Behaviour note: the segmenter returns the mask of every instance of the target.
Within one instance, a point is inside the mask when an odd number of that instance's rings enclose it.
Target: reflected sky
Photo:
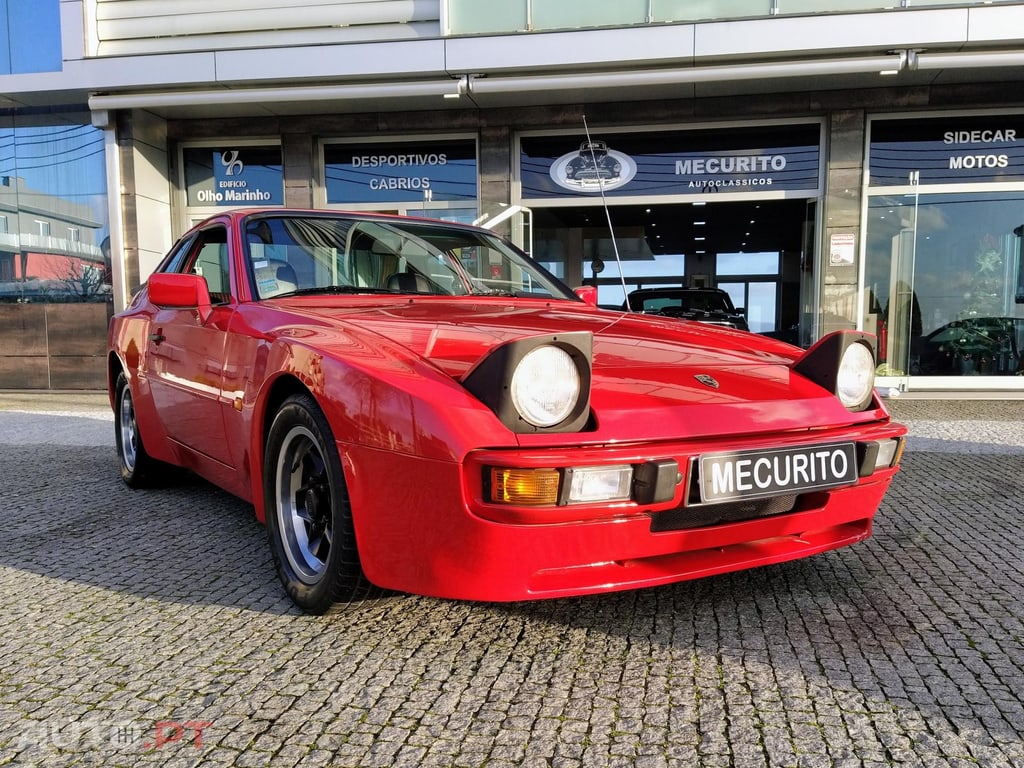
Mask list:
[[[55,71],[60,71],[62,67],[59,0],[0,0],[0,75]]]

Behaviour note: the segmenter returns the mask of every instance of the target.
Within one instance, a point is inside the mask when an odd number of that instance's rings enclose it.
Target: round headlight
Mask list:
[[[563,421],[573,412],[581,392],[580,375],[572,356],[561,347],[546,345],[536,348],[525,355],[516,367],[511,380],[510,393],[514,407],[525,421],[536,427],[550,427]]]
[[[836,393],[843,405],[849,409],[860,409],[866,405],[871,396],[874,383],[875,364],[871,349],[863,343],[851,343],[843,353],[838,372]]]

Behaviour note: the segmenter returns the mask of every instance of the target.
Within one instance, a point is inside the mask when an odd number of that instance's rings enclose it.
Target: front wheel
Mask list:
[[[288,594],[297,605],[310,613],[322,614],[336,603],[351,601],[359,591],[368,586],[360,567],[350,506],[339,455],[329,426],[322,412],[309,395],[294,395],[285,401],[273,419],[267,439],[263,478],[267,530],[278,573]]]
[[[146,487],[153,484],[160,469],[168,466],[150,457],[147,452],[137,423],[133,396],[126,376],[123,372],[118,375],[115,386],[115,439],[120,465],[121,477],[125,484],[132,488]]]

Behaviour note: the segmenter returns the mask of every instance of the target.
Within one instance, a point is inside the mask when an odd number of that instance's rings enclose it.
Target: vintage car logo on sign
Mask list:
[[[633,179],[637,172],[637,164],[632,158],[621,152],[610,149],[603,140],[584,141],[578,150],[563,155],[554,161],[549,172],[553,181],[561,187],[578,192],[591,192],[608,191],[623,186]]]

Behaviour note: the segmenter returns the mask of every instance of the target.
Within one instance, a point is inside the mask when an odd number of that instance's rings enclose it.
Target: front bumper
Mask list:
[[[631,502],[561,509],[545,522],[544,510],[506,511],[484,502],[481,467],[497,453],[508,461],[588,464],[673,457],[684,467],[698,454],[723,448],[721,444],[707,443],[700,446],[670,444],[629,448],[543,451],[479,452],[460,466],[350,445],[339,445],[345,460],[361,561],[367,577],[379,586],[419,594],[458,599],[509,601],[570,596],[654,586],[792,560],[856,543],[870,536],[874,516],[897,468],[882,468],[850,485],[798,494],[778,512],[769,509],[743,519],[686,519],[691,509],[683,499],[688,483],[684,479],[674,500],[644,507]],[[906,431],[898,424],[829,433],[825,439],[852,439],[858,442],[896,438]],[[790,444],[821,442],[822,434],[787,438]]]

